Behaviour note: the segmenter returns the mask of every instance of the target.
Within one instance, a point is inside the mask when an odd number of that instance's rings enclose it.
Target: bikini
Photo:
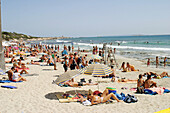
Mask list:
[[[100,97],[101,101],[102,103],[104,98],[104,97]],[[95,100],[96,102],[98,100],[98,96],[94,97],[96,98]]]

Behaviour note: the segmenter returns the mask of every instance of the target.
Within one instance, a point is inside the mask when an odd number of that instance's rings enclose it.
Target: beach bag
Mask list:
[[[85,100],[87,101],[82,102],[83,105],[88,106],[92,105],[90,101],[89,100]]]
[[[131,98],[131,102],[137,102],[139,100],[133,95],[128,94],[128,96]]]
[[[124,100],[124,102],[129,103],[131,103],[131,98],[128,96],[126,96]]]
[[[128,103],[137,102],[139,100],[135,97],[134,96],[134,95],[127,94],[127,95],[124,100],[124,102]]]

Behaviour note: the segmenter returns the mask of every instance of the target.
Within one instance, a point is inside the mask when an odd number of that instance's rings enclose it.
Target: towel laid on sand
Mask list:
[[[24,82],[22,81],[18,81],[18,82],[7,80],[0,80],[0,83],[15,83]]]

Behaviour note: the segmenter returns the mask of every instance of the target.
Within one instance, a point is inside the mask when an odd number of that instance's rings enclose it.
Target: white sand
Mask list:
[[[55,99],[49,99],[48,94],[55,92],[62,92],[76,89],[80,90],[83,89],[85,90],[92,89],[93,91],[98,89],[98,86],[84,86],[81,88],[64,87],[60,87],[55,84],[52,84],[52,81],[56,79],[56,75],[61,75],[64,71],[62,65],[58,64],[58,70],[53,70],[53,66],[44,66],[30,65],[26,65],[30,68],[29,73],[36,73],[40,76],[30,76],[26,77],[27,81],[20,83],[6,83],[4,84],[0,83],[0,85],[10,85],[17,86],[19,89],[10,89],[0,88],[0,113],[112,113],[151,113],[168,108],[170,107],[170,93],[165,94],[161,95],[154,95],[154,96],[142,94],[135,94],[129,90],[131,88],[136,87],[136,83],[114,83],[110,82],[110,79],[105,79],[99,78],[98,81],[107,81],[110,83],[100,83],[99,86],[101,92],[108,86],[117,88],[118,93],[122,92],[126,94],[128,93],[133,94],[138,98],[138,102],[129,104],[122,102],[123,103],[103,104],[91,106],[83,106],[82,104],[74,102],[70,103],[59,103],[59,101]],[[146,67],[143,63],[138,61],[134,59],[125,58],[121,56],[116,56],[119,65],[124,61],[134,65],[138,69],[141,71],[137,72],[130,72],[124,73],[117,70],[117,76],[124,77],[131,79],[137,79],[139,74],[143,74],[145,72],[151,71],[156,72],[160,74],[164,71],[170,72],[170,70],[164,69],[159,69]],[[170,87],[170,78],[164,79],[154,79],[158,84],[158,86]],[[74,79],[78,82],[80,78],[86,78],[87,81],[90,77],[93,81],[97,81],[97,78],[90,76],[81,75]],[[128,90],[122,90],[121,87],[128,87]],[[10,66],[10,64],[7,65]]]

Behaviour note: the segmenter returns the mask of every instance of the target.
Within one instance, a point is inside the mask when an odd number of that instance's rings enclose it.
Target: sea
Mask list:
[[[131,58],[135,58],[145,63],[146,63],[148,58],[152,59],[151,60],[151,65],[155,65],[155,60],[157,55],[159,57],[160,65],[160,67],[164,68],[163,67],[163,61],[164,57],[167,57],[167,66],[170,67],[170,35],[140,35],[138,36],[107,36],[87,37],[74,37],[65,39],[53,40],[33,41],[30,43],[36,43],[36,44],[40,43],[43,44],[47,44],[51,46],[56,45],[61,45],[63,47],[60,47],[62,50],[64,45],[68,45],[72,46],[72,44],[75,48],[76,49],[80,48],[80,50],[92,50],[93,46],[97,46],[98,48],[102,48],[104,43],[107,43],[107,47],[112,48],[116,48],[116,54],[118,54]]]

